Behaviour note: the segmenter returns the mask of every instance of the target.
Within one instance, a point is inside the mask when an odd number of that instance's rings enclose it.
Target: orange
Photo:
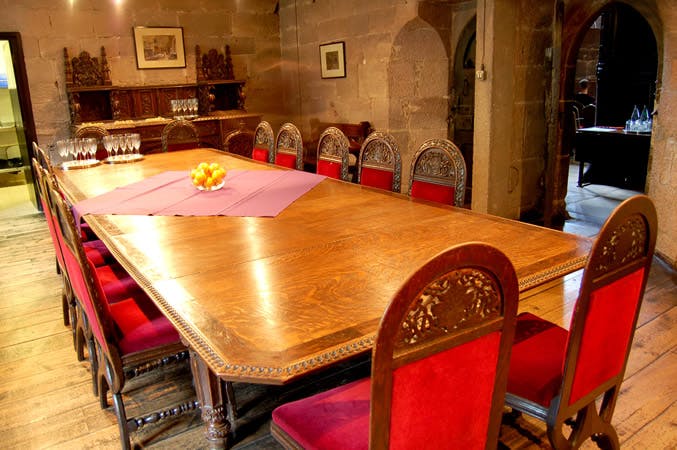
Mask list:
[[[203,171],[209,167],[209,164],[205,162],[201,162],[197,167],[197,169],[202,170],[204,170]]]

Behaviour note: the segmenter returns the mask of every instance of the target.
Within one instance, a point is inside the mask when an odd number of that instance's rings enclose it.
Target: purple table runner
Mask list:
[[[302,195],[322,181],[326,177],[301,171],[265,170],[250,171],[233,169],[228,171],[223,189],[215,191],[199,191],[192,185],[188,172],[182,171],[168,171],[138,182],[117,188],[110,192],[76,203],[73,208],[77,224],[85,214],[156,215],[199,216],[223,215],[227,216],[274,217]]]

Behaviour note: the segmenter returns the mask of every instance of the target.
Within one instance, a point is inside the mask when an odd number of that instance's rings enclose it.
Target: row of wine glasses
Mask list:
[[[96,161],[96,152],[98,144],[98,140],[95,138],[73,138],[71,139],[65,139],[57,141],[56,144],[57,151],[62,160],[66,161],[70,159],[75,162],[79,162]]]
[[[185,98],[183,99],[172,99],[170,102],[173,116],[177,119],[188,119],[197,117],[198,107],[198,98]]]
[[[102,139],[103,146],[106,150],[109,159],[117,160],[131,159],[135,159],[139,157],[139,152],[141,140],[139,133],[127,133],[123,134],[113,134],[105,136]]]

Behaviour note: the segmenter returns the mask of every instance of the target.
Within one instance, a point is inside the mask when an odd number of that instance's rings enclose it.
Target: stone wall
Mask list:
[[[279,17],[275,13],[276,0],[239,1],[233,0],[206,0],[191,2],[171,0],[114,2],[110,0],[67,1],[31,0],[18,2],[3,2],[3,12],[0,16],[0,29],[4,31],[19,31],[21,35],[38,140],[41,145],[48,145],[56,139],[69,135],[69,114],[64,82],[63,48],[67,47],[72,57],[86,50],[93,56],[98,56],[101,46],[105,46],[113,85],[150,85],[192,82],[196,81],[195,64],[195,46],[199,44],[203,51],[213,48],[223,49],[226,44],[230,45],[236,78],[247,80],[247,110],[259,112],[265,109],[271,114],[275,113],[281,87],[279,80]],[[133,34],[133,26],[152,26],[183,27],[187,67],[179,69],[137,70]]]
[[[662,72],[659,65],[660,90],[656,103],[657,115],[654,119],[650,158],[650,165],[647,182],[649,195],[656,204],[658,211],[658,229],[657,252],[677,268],[677,102],[677,0],[658,0],[659,19],[662,23],[662,35],[657,37],[660,49],[662,43]]]
[[[447,137],[449,51],[448,36],[420,17],[419,9],[425,9],[424,16],[434,17],[424,3],[402,0],[376,0],[368,2],[353,0],[340,1],[282,0],[280,4],[282,63],[286,88],[285,102],[288,106],[289,119],[298,125],[306,140],[309,136],[312,122],[352,122],[369,121],[375,129],[392,133],[401,149],[403,165],[403,192],[408,188],[410,157],[425,139]],[[322,79],[320,73],[319,45],[337,41],[345,41],[346,78]]]

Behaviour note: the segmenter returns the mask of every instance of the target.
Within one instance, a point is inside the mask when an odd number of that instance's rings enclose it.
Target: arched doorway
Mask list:
[[[474,130],[474,122],[476,47],[476,18],[473,18],[465,27],[461,33],[455,50],[452,70],[453,76],[450,76],[450,94],[449,129],[448,138],[457,145],[462,152],[466,165],[467,172],[466,177],[466,192],[464,204],[470,206],[472,195],[473,140]]]
[[[554,188],[553,210],[546,214],[554,225],[560,223],[568,215],[564,209],[569,173],[569,156],[576,153],[576,138],[580,133],[576,132],[575,116],[571,114],[578,82],[584,75],[580,70],[585,64],[579,54],[592,28],[597,27],[599,45],[595,48],[597,63],[593,65],[591,92],[596,101],[595,127],[614,129],[622,134],[622,128],[630,117],[634,106],[653,108],[660,69],[660,45],[655,36],[661,36],[656,30],[655,12],[643,5],[636,8],[621,2],[598,2],[594,4],[580,4],[579,8],[584,11],[569,12],[570,21],[563,23],[562,38],[562,61],[560,77],[558,142],[556,154],[559,164],[554,167]],[[606,172],[600,183],[605,185],[617,183],[619,187],[641,191],[645,189],[644,180],[646,176],[650,136],[647,136],[644,157],[643,177],[639,183],[636,179],[616,172],[628,168],[637,169],[641,164],[625,161],[615,145],[596,145],[596,148],[607,149],[606,160],[608,165],[597,164]]]

